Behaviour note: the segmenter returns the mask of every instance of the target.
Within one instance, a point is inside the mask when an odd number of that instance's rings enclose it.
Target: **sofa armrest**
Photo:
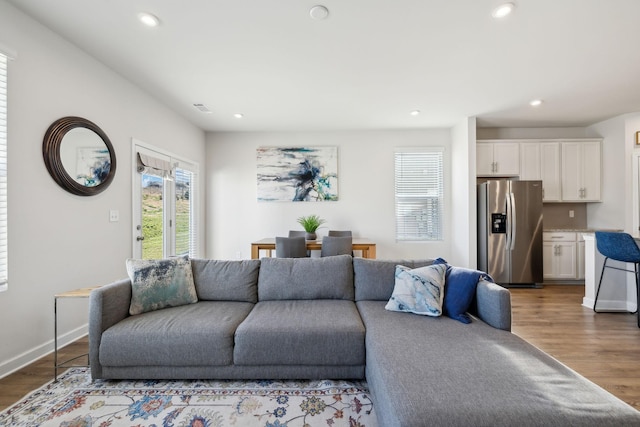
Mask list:
[[[497,284],[483,280],[478,282],[476,290],[476,313],[481,320],[495,328],[507,331],[511,331],[511,296],[509,290]]]
[[[102,377],[102,368],[99,361],[99,351],[102,334],[105,330],[129,316],[129,310],[131,299],[131,281],[127,278],[93,290],[90,294],[89,301],[89,357],[92,379],[97,379]]]

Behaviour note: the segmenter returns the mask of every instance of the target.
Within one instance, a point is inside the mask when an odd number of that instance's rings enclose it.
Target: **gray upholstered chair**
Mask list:
[[[352,231],[350,230],[329,230],[328,232],[328,236],[337,237],[353,236],[352,235]]]
[[[276,257],[281,258],[301,258],[307,256],[306,242],[304,237],[276,237]]]
[[[306,237],[306,232],[303,230],[289,230],[288,235],[289,238],[296,237]]]
[[[321,257],[331,256],[338,255],[347,254],[352,255],[352,236],[324,236],[322,240],[321,253]]]
[[[290,230],[288,234],[289,239],[290,238],[295,237],[302,237],[306,239],[306,235],[307,235],[306,231],[302,230]],[[309,250],[307,250],[306,255],[307,257],[311,257],[311,251]]]

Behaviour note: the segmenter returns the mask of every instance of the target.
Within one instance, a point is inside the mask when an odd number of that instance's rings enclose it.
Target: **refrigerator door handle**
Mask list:
[[[506,239],[505,250],[507,251],[511,250],[512,234],[512,200],[509,192],[506,195]]]
[[[516,234],[517,227],[516,202],[514,193],[509,193],[509,197],[511,200],[511,245],[510,249],[515,250]]]

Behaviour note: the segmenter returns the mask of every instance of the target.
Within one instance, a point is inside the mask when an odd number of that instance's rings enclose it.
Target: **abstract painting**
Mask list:
[[[338,174],[337,147],[322,147],[258,147],[257,152],[257,201],[338,201]]]

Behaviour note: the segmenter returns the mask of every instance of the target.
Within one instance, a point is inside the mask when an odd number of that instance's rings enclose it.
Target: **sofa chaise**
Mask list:
[[[468,310],[472,320],[468,325],[448,316],[433,317],[387,310],[386,306],[394,291],[397,264],[412,269],[431,265],[433,260],[372,260],[345,256],[291,259],[275,258],[235,261],[193,259],[189,261],[197,296],[192,303],[130,315],[134,293],[130,278],[94,290],[90,297],[89,337],[91,373],[93,379],[367,379],[380,426],[450,426],[640,426],[640,412],[510,332],[511,326],[510,291],[483,279],[474,286],[474,298]]]

